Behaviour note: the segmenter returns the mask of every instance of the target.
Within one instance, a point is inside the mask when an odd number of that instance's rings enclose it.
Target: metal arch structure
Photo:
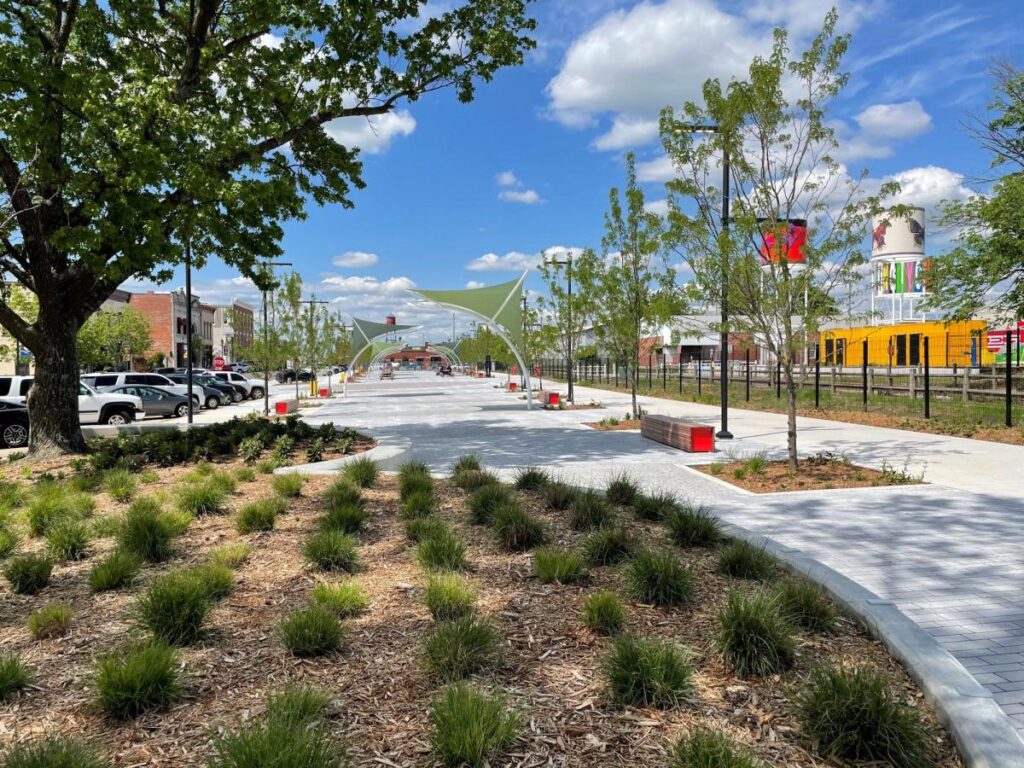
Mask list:
[[[373,357],[367,367],[368,371],[372,370],[378,365],[382,363],[383,359],[397,351],[401,351],[407,345],[403,344],[394,344],[385,346],[375,352]]]
[[[371,349],[376,340],[390,333],[416,329],[418,325],[385,324],[358,318],[352,317],[352,336],[353,346],[359,344],[358,351],[349,359],[349,370],[344,380],[343,397],[347,397],[347,387],[353,368],[364,352]]]
[[[428,351],[431,350],[437,351],[447,358],[450,364],[454,360],[459,367],[465,367],[463,362],[456,352],[454,347],[450,347],[445,345],[426,343],[425,347]]]
[[[499,336],[508,346],[524,374],[528,410],[533,408],[531,373],[524,361],[520,348],[523,343],[523,336],[521,306],[522,287],[528,272],[524,271],[520,278],[506,283],[480,288],[456,290],[412,290],[412,292],[433,303],[451,310],[471,315]]]

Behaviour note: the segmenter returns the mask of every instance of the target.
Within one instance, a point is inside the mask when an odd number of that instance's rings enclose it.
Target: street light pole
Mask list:
[[[567,398],[570,403],[574,403],[573,375],[573,352],[572,343],[573,337],[572,314],[572,265],[573,261],[572,254],[570,251],[564,261],[554,259],[550,260],[550,263],[561,265],[567,265],[567,283],[568,287],[567,296]]]
[[[186,377],[188,409],[187,414],[187,421],[190,426],[193,422],[193,344],[191,276],[191,238],[187,237],[185,241],[185,288],[187,333],[186,348]]]
[[[262,296],[263,329],[264,345],[264,417],[269,416],[269,369],[270,365],[269,346],[268,309],[267,295],[268,290],[264,287],[261,292]],[[264,280],[264,286],[266,286],[266,281],[267,271],[275,266],[292,266],[291,262],[276,262],[267,260],[263,262]]]

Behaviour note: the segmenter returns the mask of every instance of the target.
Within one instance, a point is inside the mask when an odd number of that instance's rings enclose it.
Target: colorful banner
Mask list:
[[[762,265],[784,261],[790,264],[803,264],[806,259],[807,231],[807,221],[802,219],[791,219],[787,221],[778,221],[767,219],[758,219],[762,227],[762,245],[759,251],[760,261]]]

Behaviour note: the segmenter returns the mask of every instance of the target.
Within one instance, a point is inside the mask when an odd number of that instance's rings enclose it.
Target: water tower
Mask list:
[[[919,309],[927,294],[926,272],[929,260],[925,258],[925,225],[924,208],[913,206],[907,216],[879,215],[872,220],[871,293],[872,323],[876,325],[893,324],[926,320],[925,313]]]

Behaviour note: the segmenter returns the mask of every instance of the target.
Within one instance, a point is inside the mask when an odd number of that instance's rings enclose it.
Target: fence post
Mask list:
[[[969,366],[965,366],[962,371],[962,399],[965,404],[969,402],[969,386],[970,368]]]
[[[820,359],[816,359],[815,364],[814,388],[815,404],[815,409],[820,408]]]
[[[865,338],[862,343],[862,401],[865,412],[867,409],[868,400],[867,379],[868,347],[868,342]]]
[[[929,345],[929,338],[925,335],[924,342],[924,418],[930,419],[930,368]]]
[[[1011,353],[1012,347],[1012,331],[1006,331],[1006,356],[1005,379],[1005,423],[1007,427],[1012,427],[1012,357]]]
[[[699,397],[702,393],[702,373],[703,351],[703,347],[698,347],[697,383],[698,395]]]
[[[750,365],[750,349],[746,349],[745,354],[746,369],[745,376],[745,394],[746,402],[750,401],[751,372]]]

